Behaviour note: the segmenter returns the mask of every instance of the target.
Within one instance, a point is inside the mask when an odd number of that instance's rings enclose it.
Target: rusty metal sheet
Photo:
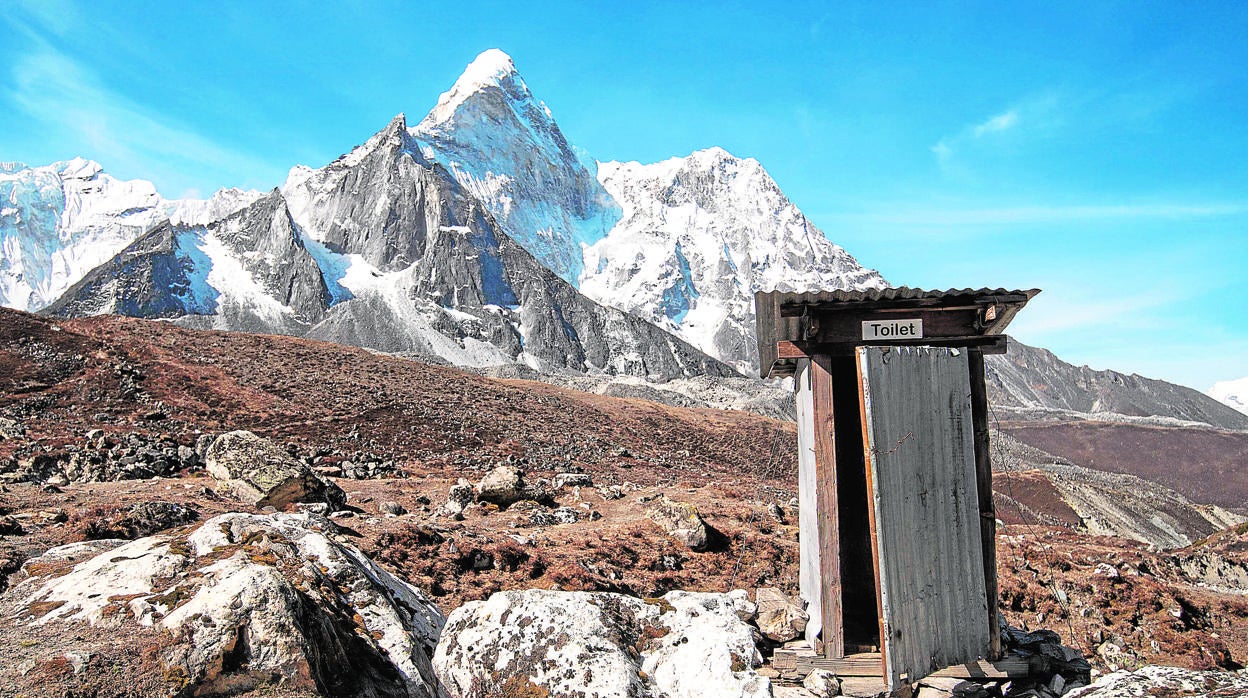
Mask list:
[[[860,347],[857,352],[863,404],[864,449],[872,498],[886,674],[892,688],[947,666],[971,662],[988,656],[990,648],[976,479],[968,367],[966,350],[930,347]]]

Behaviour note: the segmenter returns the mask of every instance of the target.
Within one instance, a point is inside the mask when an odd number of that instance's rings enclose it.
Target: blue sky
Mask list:
[[[1056,2],[790,3],[548,3],[528,8],[509,2],[186,3],[38,0],[6,4],[0,23],[0,159],[42,164],[79,155],[96,159],[118,177],[151,179],[166,196],[205,195],[222,186],[273,188],[293,164],[322,165],[364,140],[402,110],[415,124],[479,51],[496,46],[510,53],[535,94],[549,105],[569,140],[601,160],[656,161],[713,145],[761,161],[783,189],[829,237],[897,284],[936,288],[972,286],[1040,287],[1045,290],[1013,324],[1015,337],[1053,350],[1068,361],[1175,381],[1203,390],[1215,381],[1248,376],[1248,300],[1243,290],[1248,248],[1248,4],[1237,2]]]

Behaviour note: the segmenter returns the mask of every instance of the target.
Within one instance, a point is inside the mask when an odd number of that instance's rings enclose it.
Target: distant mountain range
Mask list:
[[[623,375],[658,380],[704,375],[753,374],[757,369],[753,311],[754,291],[884,287],[885,280],[834,244],[789,201],[759,163],[713,148],[655,164],[593,162],[568,143],[546,106],[534,97],[506,54],[492,49],[480,55],[415,128],[401,114],[367,141],[319,170],[296,165],[282,186],[267,193],[224,190],[205,201],[163,199],[149,182],[115,180],[96,163],[80,159],[44,167],[0,165],[0,304],[65,317],[112,313],[171,320],[185,326],[305,336],[470,367],[520,363],[542,373]],[[1004,409],[1048,415],[1115,414],[1199,422],[1226,429],[1248,429],[1248,417],[1194,391],[1159,381],[1069,366],[1046,351],[1014,344],[1010,355],[989,364],[994,401]]]

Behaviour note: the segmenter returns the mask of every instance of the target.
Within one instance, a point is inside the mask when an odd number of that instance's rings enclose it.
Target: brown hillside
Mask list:
[[[323,464],[349,460],[394,460],[403,477],[369,480],[337,478],[356,514],[337,520],[372,557],[433,595],[444,609],[508,588],[609,589],[650,596],[675,588],[721,591],[767,585],[797,592],[797,516],[787,501],[796,494],[794,426],[741,412],[681,409],[643,401],[596,396],[525,381],[503,381],[331,344],[284,337],[184,330],[167,323],[110,317],[60,322],[0,309],[0,469],[36,455],[52,459],[83,444],[87,431],[100,428],[111,441],[135,434],[190,446],[200,433],[245,428],[274,438],[300,457]],[[1138,660],[1193,666],[1234,666],[1248,659],[1248,607],[1243,596],[1212,591],[1208,584],[1244,569],[1241,533],[1190,552],[1153,553],[1127,541],[1014,522],[1005,499],[998,506],[1009,524],[999,537],[1002,599],[1012,624],[1054,628],[1090,652],[1107,640],[1119,642]],[[0,534],[0,582],[31,556],[70,540],[119,534],[112,524],[132,503],[164,499],[192,506],[203,516],[250,507],[214,495],[201,471],[189,471],[176,478],[69,484],[58,491],[32,482],[0,486],[0,515],[17,525]],[[558,491],[557,504],[596,512],[599,517],[558,525],[531,525],[523,512],[476,506],[460,521],[431,516],[460,477],[475,481],[500,462],[517,462],[535,478],[578,467],[593,476],[593,486]],[[652,500],[663,495],[695,504],[715,531],[710,551],[696,554],[664,535],[644,515]],[[1023,521],[1072,525],[1071,513],[1042,476],[1024,473],[996,480],[1028,509]],[[379,504],[395,502],[411,513],[393,517],[379,515]],[[1119,571],[1118,577],[1095,574],[1102,563]],[[0,635],[17,638],[19,630],[0,623]],[[607,486],[619,486],[622,498],[604,498]],[[1058,584],[1066,601],[1053,601],[1052,583]]]
[[[1214,504],[1231,509],[1248,510],[1248,433],[1203,429],[1177,428],[1082,421],[1028,424],[1013,422],[1001,425],[1004,431],[1024,443],[1075,463],[1099,470],[1132,475],[1163,484],[1197,503]]]

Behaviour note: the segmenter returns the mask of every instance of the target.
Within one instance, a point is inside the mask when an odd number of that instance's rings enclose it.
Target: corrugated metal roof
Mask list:
[[[1040,292],[1040,289],[1010,290],[999,288],[928,290],[902,286],[878,289],[819,291],[794,293],[790,292],[778,292],[777,299],[780,304],[848,303],[899,300],[951,300],[965,298],[979,298],[993,296],[1024,296],[1028,301]]]
[[[913,309],[917,312],[935,313],[952,312],[977,308],[986,313],[991,307],[994,317],[984,315],[959,336],[978,342],[979,338],[1001,334],[1020,309],[1039,293],[1039,289],[1011,290],[1000,288],[929,290],[907,287],[893,287],[879,289],[815,291],[803,292],[763,291],[755,294],[756,326],[760,363],[760,375],[767,376],[781,363],[777,342],[807,341],[802,320],[807,314],[830,316],[859,312],[891,312]],[[931,344],[948,343],[954,336],[947,333],[933,333]],[[871,342],[843,341],[835,346],[852,346]]]

